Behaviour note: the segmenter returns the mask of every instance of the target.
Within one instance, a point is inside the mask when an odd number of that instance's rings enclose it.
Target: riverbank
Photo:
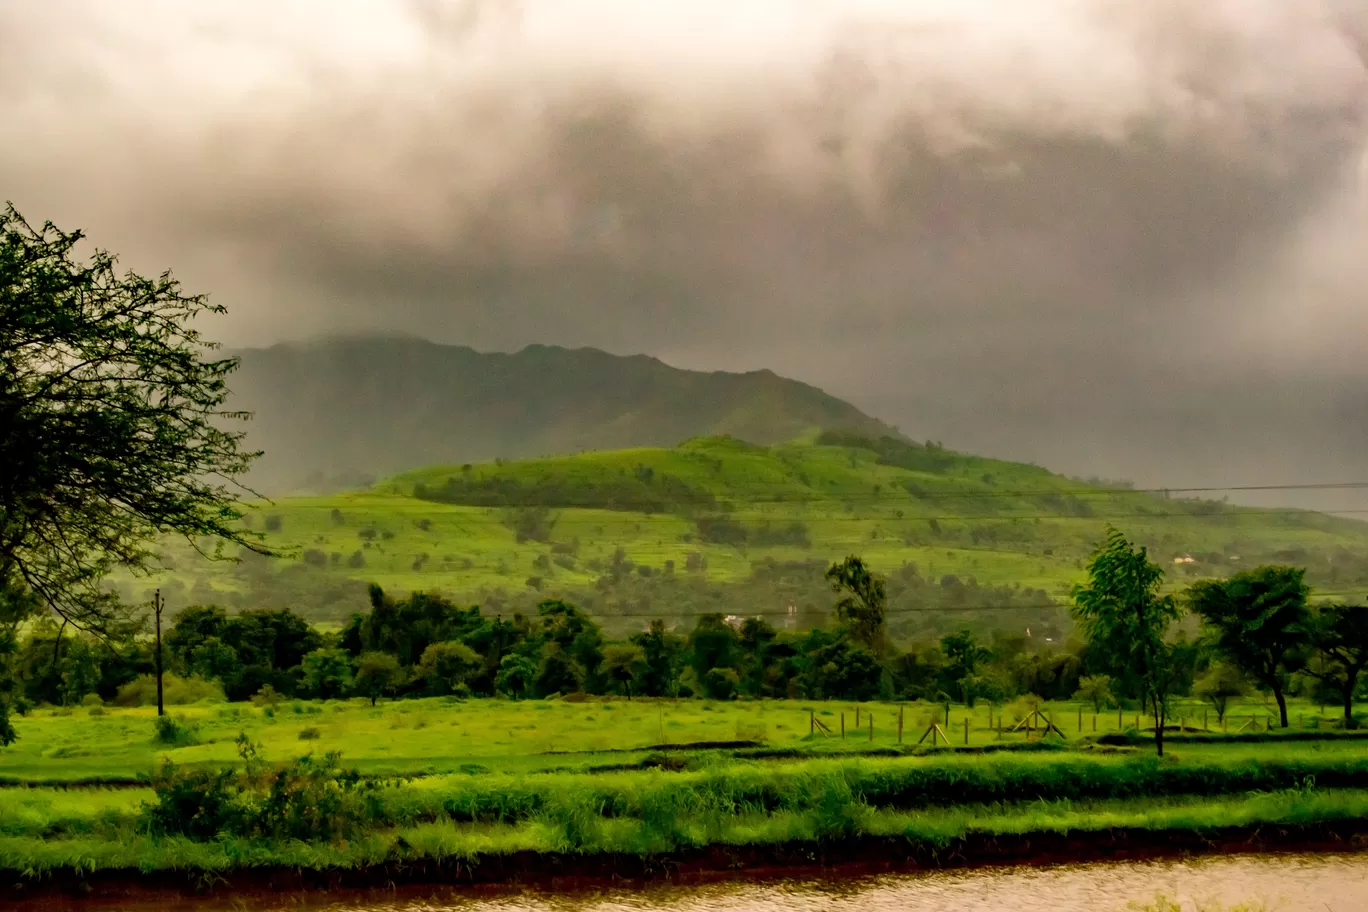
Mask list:
[[[695,841],[668,847],[640,821],[598,820],[575,832],[573,823],[461,824],[448,821],[374,832],[348,843],[321,845],[226,838],[210,842],[127,834],[123,839],[0,837],[0,899],[94,895],[112,897],[150,890],[183,894],[370,887],[391,884],[520,884],[567,888],[626,882],[691,881],[840,867],[849,871],[900,871],[1005,864],[1047,864],[1279,850],[1338,851],[1368,849],[1368,790],[1307,791],[1188,800],[1087,802],[1063,801],[955,808],[919,813],[847,808],[834,814],[742,814],[708,832],[679,833]]]

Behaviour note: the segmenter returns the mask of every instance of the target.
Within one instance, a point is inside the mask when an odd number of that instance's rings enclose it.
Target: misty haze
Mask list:
[[[369,5],[145,2],[120,10],[102,3],[8,3],[0,7],[0,109],[10,134],[0,167],[18,209],[79,228],[144,273],[168,268],[230,310],[212,331],[235,349],[339,333],[400,332],[491,352],[544,344],[653,355],[681,369],[772,370],[836,394],[920,441],[1150,486],[1342,482],[1364,477],[1365,371],[1354,343],[1364,331],[1365,7],[1359,2],[923,2],[553,3],[420,1]],[[1368,508],[1343,492],[1272,497],[1329,509]]]

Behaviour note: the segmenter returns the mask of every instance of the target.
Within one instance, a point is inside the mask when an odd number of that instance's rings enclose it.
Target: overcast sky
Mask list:
[[[413,0],[409,2],[218,0],[0,0],[0,192],[30,218],[81,229],[139,271],[169,269],[231,310],[214,332],[230,345],[263,344],[325,332],[384,329],[504,351],[539,342],[654,354],[677,366],[741,370],[764,367],[817,384],[923,438],[1063,470],[1175,485],[1368,480],[1368,156],[1368,0]],[[1336,493],[1320,505],[1368,509],[1368,497]]]

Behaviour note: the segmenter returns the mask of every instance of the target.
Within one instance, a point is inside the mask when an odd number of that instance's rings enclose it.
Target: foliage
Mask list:
[[[1164,571],[1149,560],[1146,548],[1137,548],[1117,530],[1111,527],[1088,565],[1088,583],[1074,587],[1074,614],[1090,644],[1115,672],[1133,677],[1154,715],[1156,752],[1162,757],[1167,702],[1173,683],[1173,649],[1164,637],[1170,624],[1180,615],[1174,598],[1159,594]]]
[[[354,690],[358,695],[369,698],[373,706],[380,696],[391,696],[402,686],[406,679],[405,671],[395,656],[383,652],[369,651],[361,654],[355,661],[356,668],[353,684]]]
[[[1197,681],[1193,689],[1194,694],[1210,702],[1217,714],[1218,723],[1224,720],[1231,700],[1246,695],[1248,691],[1248,684],[1242,672],[1236,667],[1227,663],[1219,662],[1211,665],[1207,671]]]
[[[826,571],[826,577],[835,592],[842,595],[835,607],[836,618],[851,628],[852,634],[867,648],[877,653],[886,650],[888,645],[885,628],[886,595],[884,578],[869,570],[861,557],[849,556],[843,561],[833,565]]]
[[[1282,728],[1288,728],[1286,692],[1291,675],[1305,667],[1309,658],[1311,627],[1307,600],[1309,588],[1304,581],[1305,570],[1281,566],[1268,566],[1236,574],[1225,580],[1203,580],[1193,584],[1187,595],[1188,603],[1212,633],[1217,649],[1235,666],[1272,692],[1278,704]]]
[[[631,700],[633,685],[646,671],[645,651],[639,646],[632,644],[610,644],[604,648],[602,666],[604,675],[613,686],[615,691],[620,689]]]
[[[1113,703],[1112,680],[1110,676],[1099,674],[1080,678],[1079,687],[1073,699],[1091,704],[1095,712],[1099,712],[1103,707],[1110,707]]]
[[[1364,670],[1368,665],[1368,612],[1361,606],[1329,605],[1318,609],[1311,625],[1311,638],[1319,659],[1306,667],[1306,672],[1335,687],[1339,694],[1344,708],[1344,727],[1349,728],[1357,727],[1353,711],[1353,702]]]
[[[163,677],[164,701],[165,705],[184,705],[207,701],[222,702],[225,698],[222,688],[215,683],[196,677],[185,678],[169,673]],[[141,676],[119,688],[112,702],[120,706],[152,706],[156,704],[156,680],[152,674]]]
[[[119,277],[113,256],[96,249],[85,263],[73,258],[81,232],[64,233],[49,223],[35,229],[10,205],[0,215],[0,461],[7,481],[0,490],[0,587],[23,586],[74,627],[107,636],[116,634],[125,616],[103,581],[117,567],[141,572],[157,565],[158,541],[171,533],[221,554],[224,542],[261,550],[261,543],[238,523],[241,514],[229,482],[246,471],[254,455],[241,449],[242,433],[225,426],[244,415],[226,409],[226,379],[238,362],[211,356],[216,346],[199,335],[205,317],[224,313],[203,296],[186,295],[168,272],[153,280],[128,272]]]
[[[313,651],[304,657],[301,663],[302,677],[301,684],[304,691],[313,696],[324,699],[334,699],[349,693],[353,680],[351,658],[344,650],[337,648],[321,648]]]
[[[424,650],[415,672],[418,679],[422,681],[428,693],[434,695],[447,695],[455,693],[467,684],[467,680],[482,667],[482,659],[473,649],[458,640],[431,644]]]
[[[156,742],[162,745],[173,747],[181,747],[194,744],[196,740],[193,729],[189,726],[169,715],[157,715],[154,720],[155,738]]]

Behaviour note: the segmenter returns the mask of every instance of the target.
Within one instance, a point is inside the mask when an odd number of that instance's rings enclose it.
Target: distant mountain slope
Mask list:
[[[889,578],[889,602],[899,637],[967,625],[1066,631],[1065,604],[1090,552],[1112,523],[1149,548],[1167,572],[1166,588],[1177,590],[1199,577],[1221,576],[1266,562],[1304,565],[1317,596],[1360,602],[1368,588],[1368,523],[1303,511],[1237,507],[1217,501],[1166,498],[1155,493],[1081,483],[1030,465],[987,459],[885,437],[829,431],[808,442],[756,447],[731,438],[697,438],[669,448],[639,448],[538,459],[428,467],[394,476],[366,491],[284,498],[258,505],[249,522],[284,559],[207,563],[182,542],[168,545],[168,573],[158,579],[127,581],[126,599],[145,600],[158,585],[173,606],[219,603],[239,608],[289,607],[321,620],[340,620],[365,607],[369,581],[394,591],[439,590],[496,611],[533,611],[541,598],[566,597],[626,631],[657,615],[685,623],[702,611],[788,617],[790,606],[808,622],[827,617],[834,597],[822,574],[831,562],[856,553]]]
[[[488,353],[415,339],[370,337],[296,343],[239,351],[243,366],[231,379],[234,406],[254,412],[248,443],[265,451],[250,481],[264,491],[361,485],[371,478],[430,464],[455,464],[641,446],[671,446],[692,436],[725,434],[757,444],[771,444],[823,429],[842,428],[877,434],[896,433],[886,425],[814,387],[763,370],[743,374],[681,370],[648,356],[617,356],[597,350],[530,346],[514,354]]]

